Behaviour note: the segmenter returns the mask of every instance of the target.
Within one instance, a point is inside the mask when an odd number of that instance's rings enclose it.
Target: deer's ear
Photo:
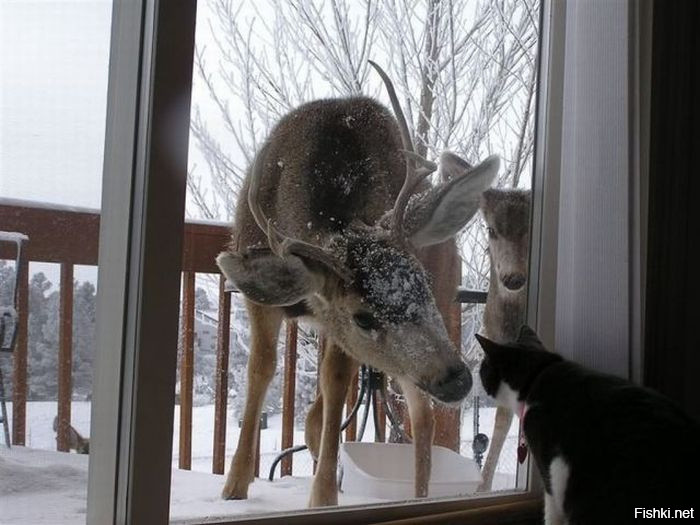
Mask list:
[[[519,334],[516,342],[529,348],[541,350],[546,350],[543,344],[538,337],[535,331],[527,325],[522,325],[520,329]]]
[[[443,155],[440,162],[447,164],[442,169],[445,174],[452,175],[451,179],[434,188],[424,195],[414,199],[407,209],[405,223],[409,225],[410,239],[414,246],[421,247],[439,243],[451,238],[462,229],[478,210],[481,195],[493,182],[499,169],[499,157],[491,156],[477,166],[472,168],[463,160],[453,154]]]
[[[217,264],[226,278],[234,284],[239,291],[252,301],[260,304],[272,306],[286,306],[294,304],[319,291],[322,286],[323,278],[320,272],[313,271],[297,256],[289,255],[284,258],[268,254],[254,255],[223,252],[216,259]]]

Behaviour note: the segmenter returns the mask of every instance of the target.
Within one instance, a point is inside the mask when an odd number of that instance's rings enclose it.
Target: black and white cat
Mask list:
[[[687,416],[670,400],[650,390],[636,386],[620,378],[591,371],[546,350],[533,330],[524,325],[516,343],[502,345],[476,335],[486,354],[480,371],[482,385],[488,394],[523,418],[521,427],[545,484],[545,525],[590,525],[638,523],[643,514],[638,509],[657,509],[684,510],[695,507],[695,514],[700,511],[700,425]]]

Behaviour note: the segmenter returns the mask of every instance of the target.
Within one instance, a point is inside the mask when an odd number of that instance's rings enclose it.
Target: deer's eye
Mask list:
[[[367,312],[359,312],[353,315],[353,319],[356,325],[360,328],[364,330],[370,330],[375,329],[379,327],[379,323],[375,317],[371,314]]]
[[[497,238],[497,235],[495,231],[492,227],[488,227],[487,230],[489,237],[489,238],[493,239]]]

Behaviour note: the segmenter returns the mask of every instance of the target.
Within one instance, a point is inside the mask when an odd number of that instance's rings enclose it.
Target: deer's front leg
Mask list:
[[[398,380],[405,397],[408,407],[414,446],[415,462],[415,497],[428,497],[428,488],[431,472],[431,450],[434,434],[434,415],[429,397],[411,382],[406,380]]]
[[[305,442],[314,461],[318,461],[319,457],[323,418],[323,397],[319,394],[307,414],[305,422]]]
[[[247,499],[248,488],[254,477],[255,457],[259,423],[263,402],[267,388],[276,370],[276,344],[282,316],[280,309],[261,306],[247,300],[246,305],[249,315],[251,327],[251,350],[247,366],[247,395],[239,440],[222,494],[223,499]]]
[[[340,430],[343,409],[348,385],[354,374],[356,363],[353,359],[342,352],[336,345],[332,343],[327,350],[322,360],[320,379],[322,400],[322,422],[320,448],[316,473],[312,484],[310,502],[310,507],[337,505],[338,500],[337,479],[337,470]]]
[[[491,490],[496,468],[507,436],[513,419],[513,414],[508,408],[498,406],[496,412],[494,429],[487,455],[482,472],[482,483],[476,491],[482,492]]]

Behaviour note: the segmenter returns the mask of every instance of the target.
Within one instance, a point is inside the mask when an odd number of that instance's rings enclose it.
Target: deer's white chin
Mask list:
[[[438,397],[428,389],[425,383],[421,381],[417,381],[412,378],[406,376],[402,376],[401,379],[412,383],[429,397],[432,402],[436,404],[450,408],[460,408],[464,398],[458,400],[452,401],[444,401]]]

